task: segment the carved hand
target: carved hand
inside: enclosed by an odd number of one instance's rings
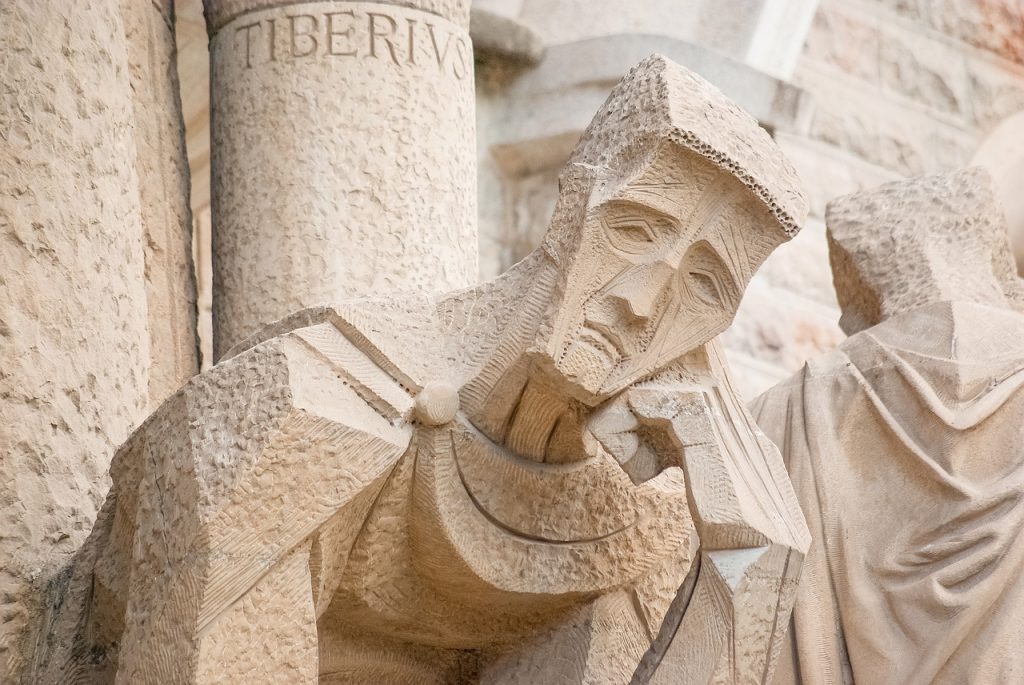
[[[677,624],[663,627],[687,639],[655,643],[655,659],[673,672],[686,675],[680,682],[704,683],[725,675],[723,682],[760,682],[776,657],[786,622],[774,620],[780,611],[788,615],[806,543],[806,532],[799,520],[794,523],[786,495],[792,496],[788,484],[773,466],[774,447],[758,434],[737,399],[714,386],[702,388],[652,381],[630,389],[595,413],[588,425],[590,435],[618,460],[634,480],[648,480],[672,465],[684,469],[691,516],[700,541],[700,555],[690,579],[679,592],[685,608],[666,619]],[[729,641],[749,645],[741,653],[728,649]]]

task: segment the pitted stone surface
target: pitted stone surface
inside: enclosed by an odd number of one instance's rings
[[[196,289],[191,250],[192,218],[189,206],[189,173],[185,150],[178,76],[175,67],[176,48],[171,0],[150,3],[121,0],[134,115],[136,157],[134,161],[139,180],[139,201],[144,238],[146,298],[150,336],[149,391],[152,406],[159,404],[199,370],[198,344],[196,326]]]
[[[18,1],[0,4],[0,243],[0,596],[0,682],[19,682],[31,624],[38,621],[45,590],[57,569],[84,541],[109,486],[107,471],[112,454],[152,406],[172,393],[196,369],[195,332],[190,305],[187,198],[173,62],[173,37],[168,26],[170,3],[99,1],[88,4]]]
[[[475,283],[477,272],[473,53],[467,30],[435,14],[390,3],[320,2],[276,6],[245,13],[215,30],[211,43],[215,357],[265,325],[303,307],[391,290],[406,290],[434,294]],[[468,0],[449,7],[468,11]]]
[[[930,302],[952,300],[986,301],[1001,307],[1024,308],[1024,290],[1009,249],[1005,220],[995,201],[988,173],[978,167],[951,173],[893,182],[830,202],[827,214],[830,255],[839,303],[843,310],[840,325],[850,335],[898,314]]]

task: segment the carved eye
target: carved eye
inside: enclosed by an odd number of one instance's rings
[[[613,219],[606,221],[605,226],[608,237],[613,246],[625,252],[633,254],[642,254],[654,248],[656,241],[655,235],[649,224],[643,219],[630,217],[630,218]]]
[[[721,307],[731,308],[738,300],[738,293],[730,271],[719,255],[707,242],[702,240],[692,246],[685,257],[680,272],[684,287],[695,300],[716,308]]]
[[[716,305],[722,304],[723,299],[715,279],[709,274],[694,271],[688,274],[688,279],[691,291],[699,298],[709,304]]]

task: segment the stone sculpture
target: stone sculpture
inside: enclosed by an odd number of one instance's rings
[[[1009,250],[1004,219],[994,203],[986,173],[975,169],[888,184],[832,202],[827,215],[832,265],[844,328],[851,337],[836,351],[810,362],[801,373],[760,397],[753,410],[761,426],[781,448],[814,539],[799,590],[789,644],[781,657],[776,683],[1010,683],[1024,679],[1024,585],[1021,581],[1024,478],[1024,293]]]
[[[809,537],[776,449],[761,434],[734,391],[715,336],[728,326],[751,274],[774,248],[794,234],[806,209],[793,172],[764,130],[705,82],[661,57],[652,57],[634,68],[615,89],[584,135],[561,178],[561,197],[543,246],[496,281],[436,298],[398,295],[300,311],[242,343],[164,404],[131,438],[114,460],[111,493],[52,619],[43,667],[48,677],[123,683],[628,683],[767,682],[777,658]]]

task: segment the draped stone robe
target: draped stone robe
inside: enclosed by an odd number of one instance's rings
[[[1024,514],[1024,315],[979,304],[942,302],[909,311],[850,337],[838,350],[807,365],[799,374],[757,399],[751,412],[782,452],[813,535],[788,639],[775,679],[777,683],[1024,683],[1024,540],[1020,537]]]

